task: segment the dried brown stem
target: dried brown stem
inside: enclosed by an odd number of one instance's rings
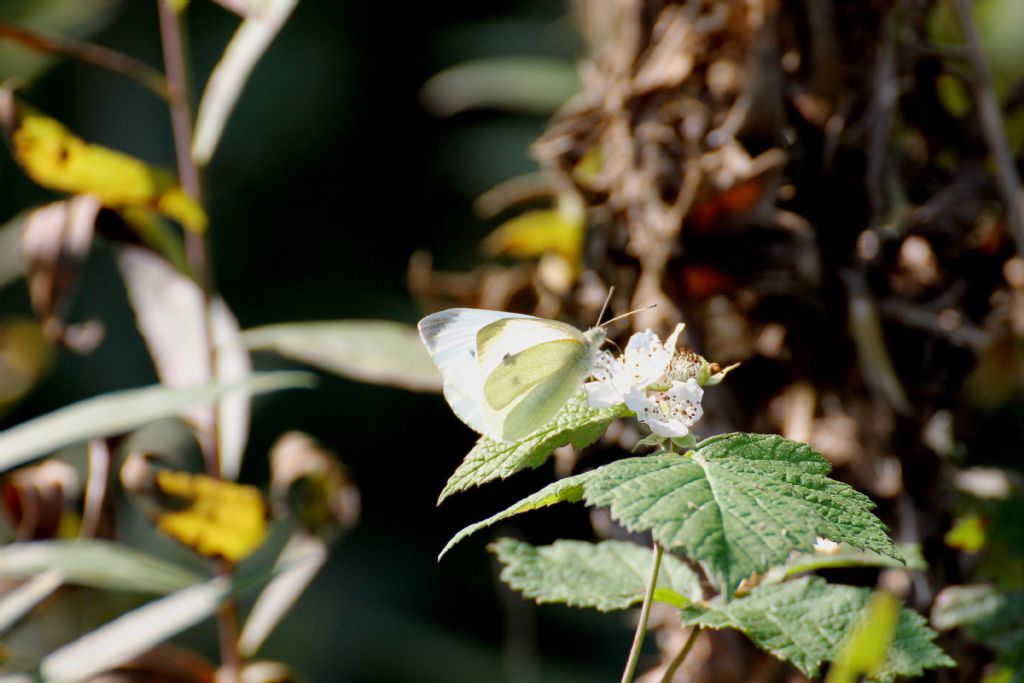
[[[168,88],[163,74],[144,63],[117,51],[91,43],[62,36],[48,35],[5,23],[0,23],[0,39],[10,40],[35,51],[71,57],[137,81],[164,99],[168,99]]]
[[[183,189],[198,201],[202,198],[199,171],[191,155],[192,137],[192,114],[188,100],[188,83],[185,64],[185,48],[179,16],[170,0],[159,0],[158,7],[162,44],[168,87],[168,98],[179,176]],[[239,683],[241,674],[241,659],[238,647],[237,603],[228,599],[218,610],[216,616],[220,648],[221,670],[218,680],[224,683]],[[186,229],[186,252],[192,274],[202,288],[207,304],[213,293],[213,288],[207,243],[203,235]],[[210,475],[220,479],[220,471],[217,434],[218,430],[217,410],[211,406],[213,428],[210,433],[199,434]],[[217,574],[230,579],[234,568],[228,561],[219,561],[217,565]],[[206,345],[213,360],[212,330],[207,316]]]
[[[1024,256],[1024,193],[1013,155],[1006,138],[1004,120],[993,85],[991,75],[983,55],[978,34],[971,13],[971,4],[969,0],[955,0],[954,5],[967,45],[967,55],[974,73],[973,83],[975,100],[982,132],[993,158],[996,169],[996,182],[1005,205],[1006,220],[1017,246],[1018,254]]]

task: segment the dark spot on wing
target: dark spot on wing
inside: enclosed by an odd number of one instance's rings
[[[469,351],[470,356],[474,358],[476,358],[476,353],[475,349],[470,348]]]
[[[510,353],[506,353],[503,357],[503,361],[507,361],[511,358],[511,354]]]

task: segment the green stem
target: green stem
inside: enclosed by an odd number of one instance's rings
[[[684,645],[680,651],[672,661],[662,677],[660,683],[670,683],[676,672],[682,664],[692,648],[698,636],[701,631],[700,627],[693,627]]]
[[[662,547],[655,540],[654,545],[654,556],[642,606],[639,621],[630,652],[628,661],[621,680],[622,683],[631,683],[636,670],[643,642],[646,634],[647,626],[660,567],[663,551]]]

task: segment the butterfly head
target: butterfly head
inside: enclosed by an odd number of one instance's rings
[[[588,360],[592,361],[597,355],[607,338],[606,332],[603,327],[593,327],[586,331],[583,335],[587,349]]]

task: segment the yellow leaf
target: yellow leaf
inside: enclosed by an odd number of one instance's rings
[[[254,487],[214,479],[208,476],[170,470],[159,470],[156,474],[156,487],[163,494],[180,502],[183,508],[158,514],[155,522],[161,530],[203,555],[210,557],[221,557],[233,562],[243,559],[261,545],[267,533],[265,505],[260,491]]]
[[[573,177],[586,186],[592,186],[597,179],[603,167],[605,162],[601,148],[595,145],[589,148],[580,159],[572,170]]]
[[[943,539],[947,546],[959,549],[970,554],[976,554],[986,546],[986,532],[984,520],[978,514],[969,514],[955,519],[953,528],[945,535]]]
[[[532,258],[551,252],[561,255],[575,267],[579,262],[583,243],[584,231],[582,222],[568,219],[558,210],[533,210],[511,219],[498,227],[485,241],[484,246],[490,253],[507,255],[518,258]]]
[[[12,135],[15,157],[30,178],[44,187],[69,193],[95,195],[103,206],[111,208],[150,207],[177,221],[188,230],[203,232],[207,224],[206,215],[196,201],[187,195],[168,172],[154,168],[133,157],[102,146],[87,143],[74,135],[59,121],[34,113],[26,113]]]
[[[888,651],[894,637],[899,616],[900,605],[895,597],[885,592],[876,592],[872,595],[857,624],[847,637],[835,662],[830,669],[824,683],[855,683],[861,675],[873,676],[885,665]]]

